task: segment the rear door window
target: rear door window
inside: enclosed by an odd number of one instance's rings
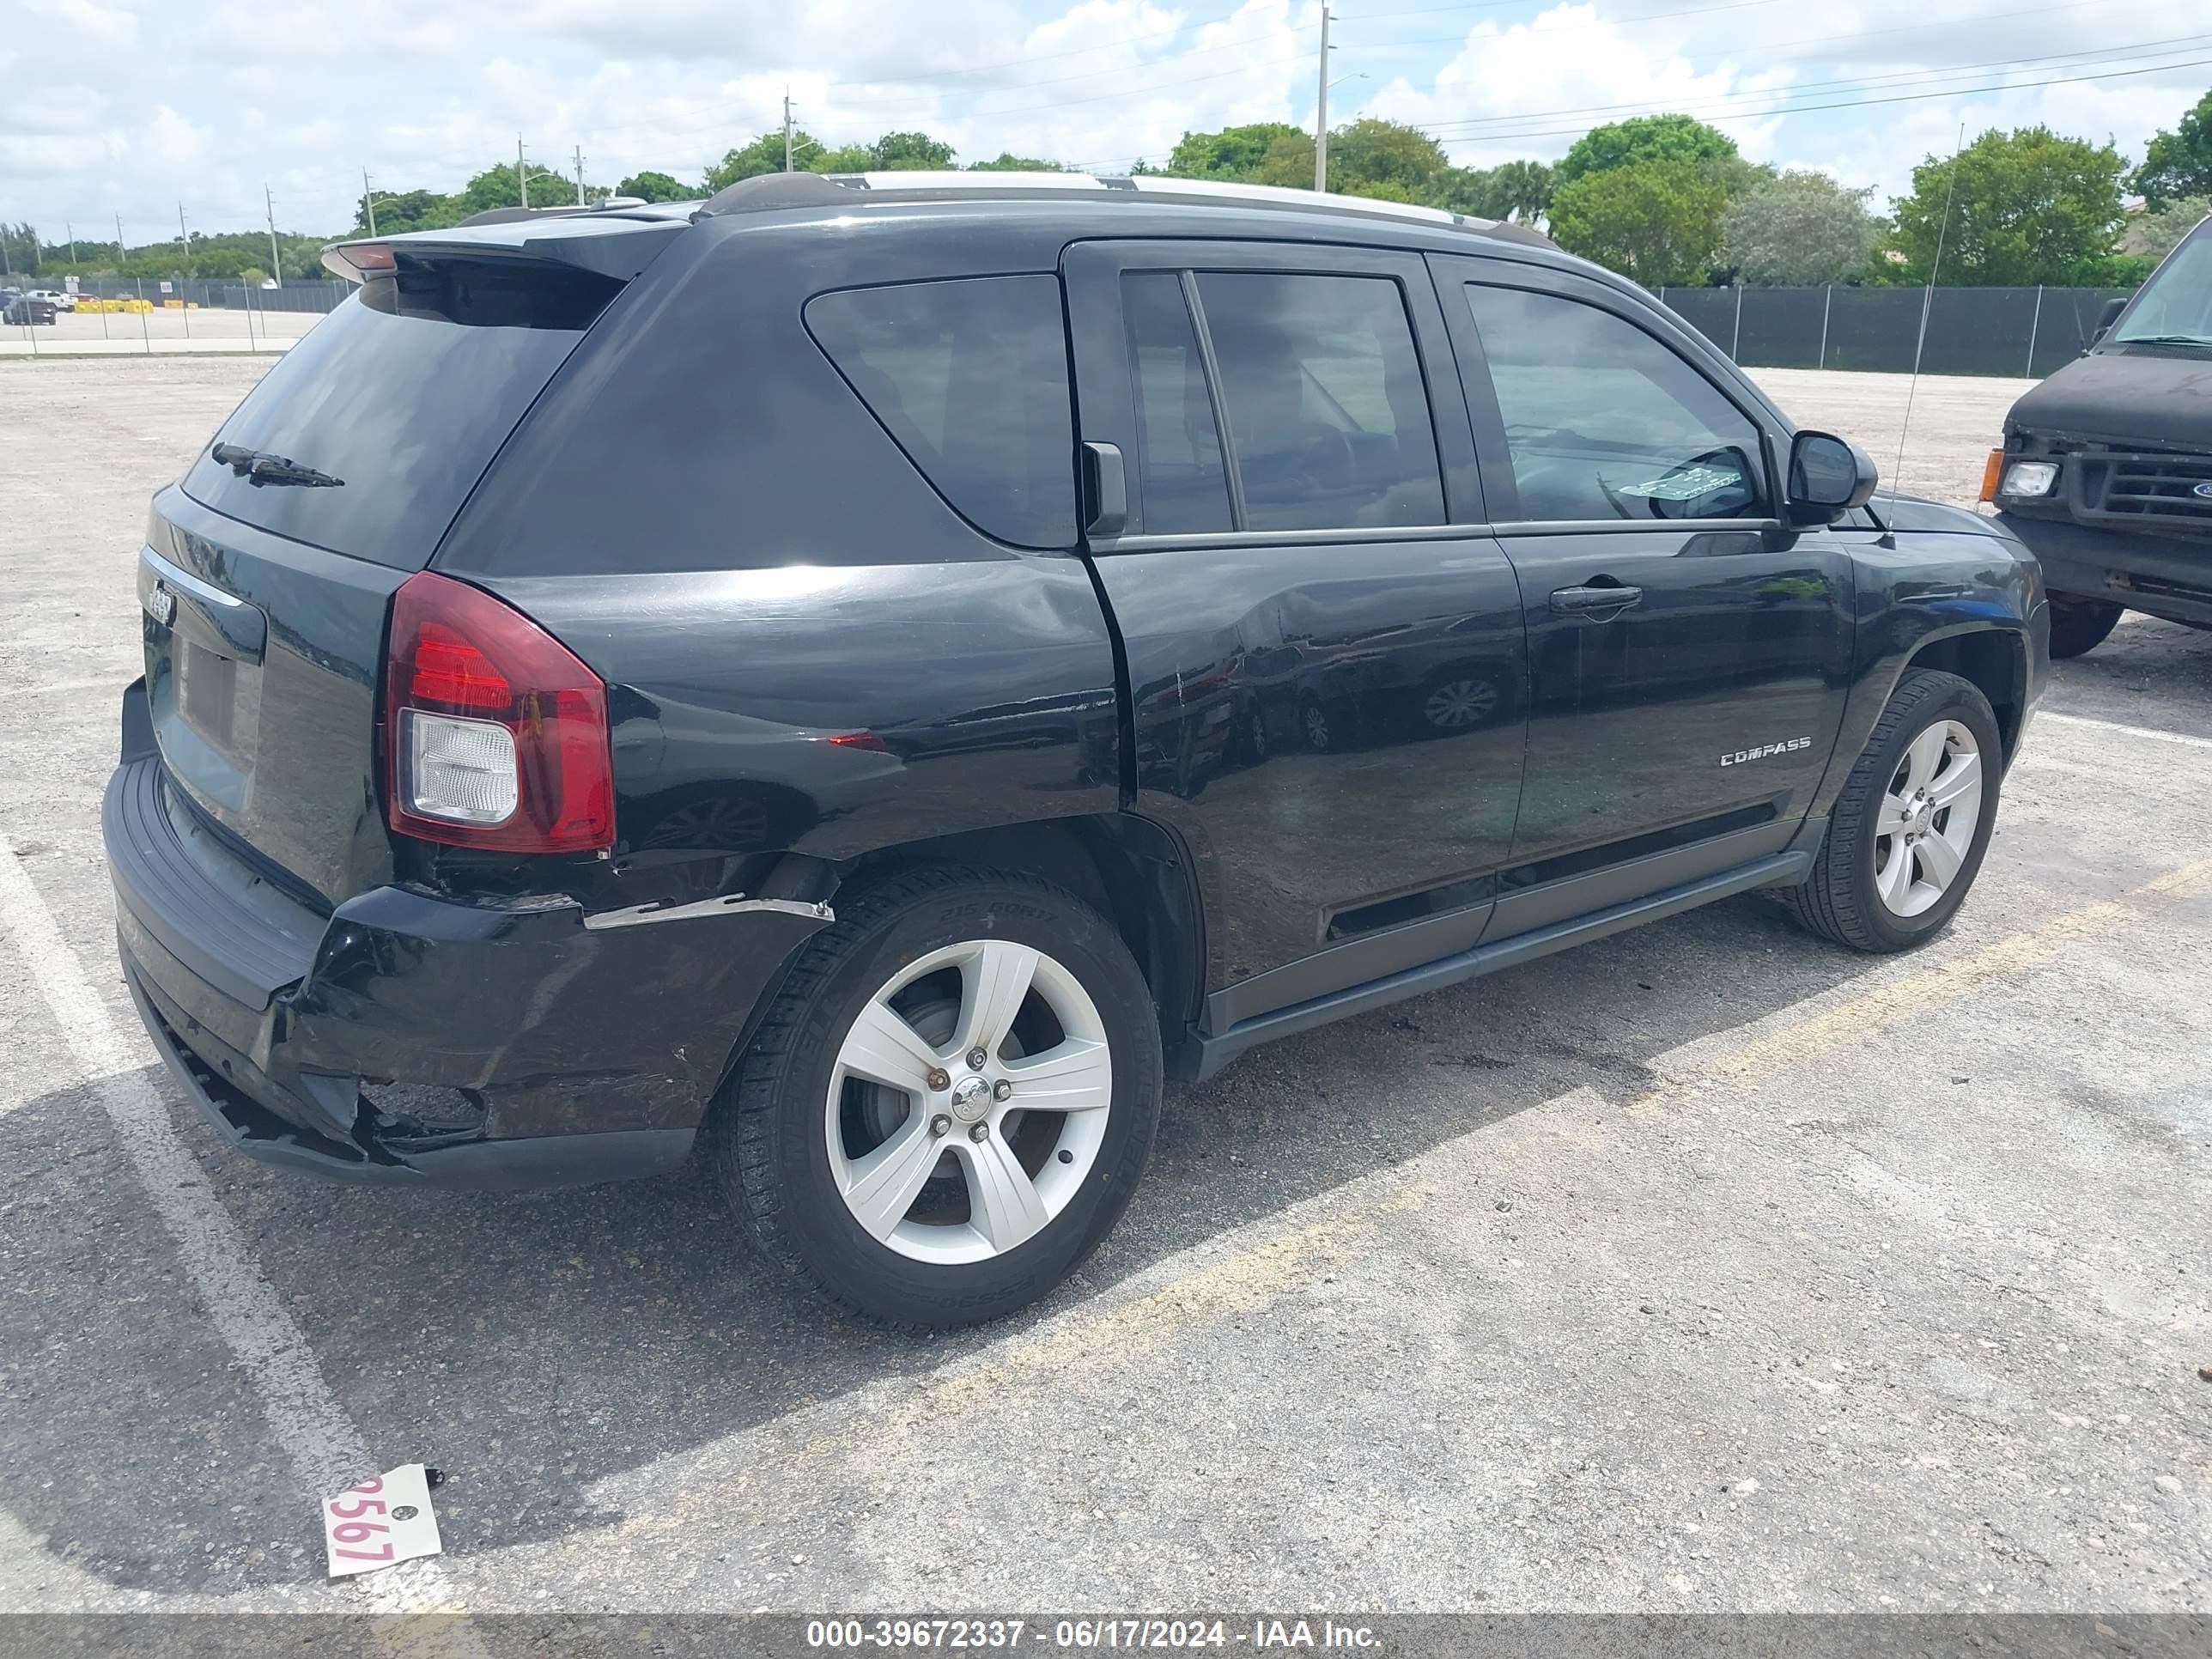
[[[450,262],[371,281],[307,332],[251,391],[185,474],[184,491],[207,507],[284,537],[405,570],[423,568],[471,489],[531,404],[621,284],[585,272],[503,270],[487,263]],[[280,457],[343,482],[329,487],[258,481],[212,459],[216,443]]]
[[[1075,540],[1074,438],[1060,290],[1056,276],[1036,275],[951,280],[830,292],[817,295],[805,307],[806,326],[840,373],[942,497],[976,528],[1002,541],[1034,548],[1066,548]]]
[[[1139,436],[1139,466],[1143,530],[1148,533],[1185,533],[1224,531],[1232,527],[1231,508],[1218,428],[1201,356],[1179,272],[1154,270],[1123,273],[1121,288]]]
[[[1212,271],[1197,276],[1200,303],[1216,362],[1249,530],[1294,530],[1437,525],[1446,520],[1440,466],[1419,360],[1401,289],[1390,277]]]

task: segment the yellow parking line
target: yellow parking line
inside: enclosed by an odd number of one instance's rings
[[[1936,963],[1741,1046],[1704,1065],[1696,1078],[1682,1079],[1634,1103],[1632,1110],[1646,1109],[1694,1082],[1735,1082],[1796,1063],[1945,1002],[1953,1001],[1988,983],[2051,960],[2075,944],[2118,931],[2155,913],[2145,901],[2172,900],[2212,890],[2212,859],[2168,872],[2112,900],[2098,901],[2063,914],[2035,928],[2009,935],[1963,956]]]
[[[852,1427],[822,1435],[768,1464],[680,1493],[665,1508],[629,1516],[618,1529],[626,1537],[687,1530],[726,1513],[733,1488],[792,1472],[818,1457],[847,1455],[864,1445],[876,1455],[890,1438],[903,1440],[965,1401],[987,1398],[1003,1411],[1018,1394],[1036,1393],[1123,1365],[1170,1345],[1201,1322],[1267,1305],[1317,1279],[1324,1269],[1362,1258],[1382,1245],[1384,1215],[1424,1206],[1435,1190],[1417,1179],[1397,1186],[1380,1207],[1329,1216],[1273,1237],[1119,1304],[1074,1311],[945,1367],[916,1382],[888,1415],[864,1414]],[[2168,872],[2113,899],[2092,902],[1958,957],[1937,963],[1693,1066],[1687,1074],[1632,1103],[1627,1110],[1645,1116],[1718,1083],[1735,1083],[1803,1060],[2057,956],[2073,945],[2119,931],[2157,915],[2158,903],[2212,890],[2212,859]],[[1424,1158],[1489,1132],[1480,1128],[1430,1147]],[[1587,1097],[1580,1088],[1558,1099]],[[1403,1180],[1389,1174],[1366,1181]]]

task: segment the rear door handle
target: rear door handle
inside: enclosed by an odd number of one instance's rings
[[[1109,538],[1121,534],[1127,526],[1127,502],[1124,459],[1118,447],[1109,442],[1086,441],[1081,446],[1086,508],[1085,534],[1093,538]]]
[[[1551,596],[1552,609],[1561,613],[1579,614],[1624,611],[1639,603],[1644,594],[1640,587],[1618,585],[1574,586],[1554,591]]]

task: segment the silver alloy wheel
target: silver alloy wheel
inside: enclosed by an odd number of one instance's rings
[[[1875,884],[1885,908],[1898,917],[1917,917],[1940,902],[1957,878],[1972,848],[1984,801],[1983,760],[1972,732],[1960,722],[1943,720],[1932,725],[1911,740],[1881,801],[1876,826]]]
[[[1444,730],[1462,730],[1488,720],[1496,711],[1499,695],[1494,684],[1487,679],[1468,677],[1442,683],[1431,690],[1424,707],[1425,716],[1431,726]]]
[[[824,1117],[832,1176],[851,1213],[879,1243],[911,1259],[940,1265],[984,1261],[1020,1246],[1060,1214],[1091,1172],[1103,1140],[1112,1100],[1111,1054],[1103,1018],[1078,978],[1053,957],[1024,945],[991,939],[940,948],[903,969],[870,998],[846,1036],[831,1074]],[[893,1004],[910,986],[952,969],[961,987],[947,1041],[933,1043]],[[858,1151],[848,1144],[845,1109],[848,1084],[887,1090],[904,1101],[878,1143]],[[921,1201],[928,1185],[950,1197],[952,1182],[964,1189],[964,1216]],[[1025,1029],[1048,1030],[1058,1039],[1032,1054],[1014,1034],[1026,1008]]]

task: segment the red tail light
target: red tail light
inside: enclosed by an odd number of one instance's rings
[[[478,589],[428,571],[411,576],[394,595],[386,676],[387,818],[392,829],[409,836],[453,845],[526,854],[574,854],[611,847],[615,803],[605,684],[593,672],[530,618]]]

